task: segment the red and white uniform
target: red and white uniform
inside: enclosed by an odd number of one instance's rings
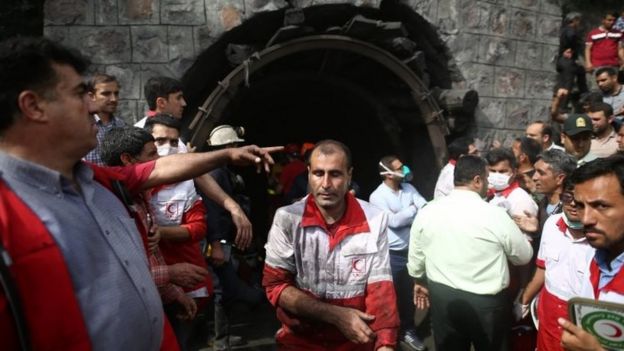
[[[537,350],[561,350],[560,342],[562,331],[557,322],[558,317],[568,318],[568,310],[567,301],[571,298],[581,294],[585,268],[587,262],[586,257],[595,251],[584,237],[579,239],[573,238],[563,218],[564,214],[560,213],[549,217],[544,225],[536,265],[545,270],[545,280],[544,287],[541,291],[539,298],[538,310],[539,324]]]
[[[331,226],[326,224],[311,195],[291,205],[277,209],[266,247],[266,260],[263,283],[270,301],[277,309],[277,315],[283,326],[278,332],[276,338],[280,350],[338,350],[374,350],[385,345],[395,347],[399,323],[389,261],[388,244],[386,233],[388,217],[385,213],[366,202],[357,199],[348,193],[346,211],[342,219]],[[375,320],[368,324],[376,334],[376,340],[368,344],[360,345],[350,342],[334,326],[301,318],[291,314],[278,306],[280,294],[287,286],[294,286],[316,299],[335,305],[354,308],[375,316]]]
[[[495,193],[493,198],[488,202],[490,203],[505,208],[509,215],[519,215],[524,216],[526,211],[535,216],[537,216],[538,206],[528,193],[520,187],[518,181],[515,181],[504,189]]]
[[[587,34],[586,40],[586,44],[591,44],[591,63],[594,67],[609,66],[619,66],[618,48],[623,38],[623,33],[616,30],[606,31],[599,27],[592,30]]]
[[[599,282],[601,273],[595,258],[592,256],[585,261],[588,262],[586,269],[587,273],[583,283],[581,297],[589,298],[598,300],[624,304],[624,267],[620,269],[618,273],[603,287],[599,289]]]
[[[181,226],[186,228],[190,235],[190,239],[186,241],[174,241],[161,240],[159,246],[167,264],[169,265],[186,262],[202,267],[208,268],[198,243],[205,237],[207,228],[205,217],[205,208],[200,198],[196,193],[193,181],[189,180],[154,189],[149,200],[155,217],[155,221],[160,227],[173,226]],[[212,283],[208,276],[204,282],[193,288],[184,290],[192,297],[207,297],[212,291]]]

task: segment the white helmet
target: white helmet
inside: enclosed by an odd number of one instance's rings
[[[211,146],[220,146],[229,144],[233,143],[244,142],[245,140],[241,138],[244,134],[244,128],[240,127],[233,127],[229,125],[221,125],[214,128],[211,132],[207,143]]]

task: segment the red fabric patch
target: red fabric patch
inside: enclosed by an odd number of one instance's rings
[[[518,181],[514,181],[506,188],[501,191],[500,192],[500,193],[503,197],[508,198],[508,197],[515,189],[520,187],[519,183]]]
[[[13,261],[10,270],[20,298],[33,350],[91,350],[90,341],[79,305],[74,293],[72,281],[61,251],[47,229],[35,213],[0,180],[0,239]],[[0,337],[3,349],[18,349],[18,344],[15,326],[3,289],[0,288]]]
[[[354,196],[349,192],[345,195],[346,205],[345,212],[340,220],[332,225],[332,230],[330,230],[315,202],[313,196],[309,195],[306,201],[305,207],[301,222],[301,227],[317,226],[323,228],[330,236],[329,251],[333,250],[338,244],[348,236],[357,234],[370,232],[370,228],[363,210]]]
[[[563,218],[564,217],[561,217],[556,224],[558,228],[561,232],[563,234],[565,234],[568,228],[568,227]]]
[[[592,285],[594,293],[594,298],[598,300],[600,292],[614,292],[618,294],[624,295],[624,274],[622,274],[623,270],[621,269],[606,286],[599,290],[600,274],[600,270],[596,261],[594,257],[591,262],[590,267],[590,281]]]

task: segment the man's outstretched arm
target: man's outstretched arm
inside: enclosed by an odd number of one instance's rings
[[[270,147],[262,148],[252,145],[236,148],[231,148],[215,151],[199,153],[189,153],[177,154],[159,158],[155,162],[154,168],[146,181],[141,186],[142,190],[148,189],[158,185],[178,182],[191,179],[199,176],[225,164],[230,164],[242,166],[246,166],[253,165],[257,167],[259,172],[263,167],[267,172],[274,162],[269,153],[284,149],[281,147]]]

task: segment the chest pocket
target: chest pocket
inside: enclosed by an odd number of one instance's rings
[[[359,234],[349,240],[342,246],[338,269],[339,283],[343,285],[365,285],[367,281],[372,268],[373,262],[378,253],[378,249],[376,243],[376,238],[371,234]]]
[[[544,248],[544,257],[546,261],[557,262],[559,261],[560,257],[560,250],[556,247],[553,245],[545,245]]]

